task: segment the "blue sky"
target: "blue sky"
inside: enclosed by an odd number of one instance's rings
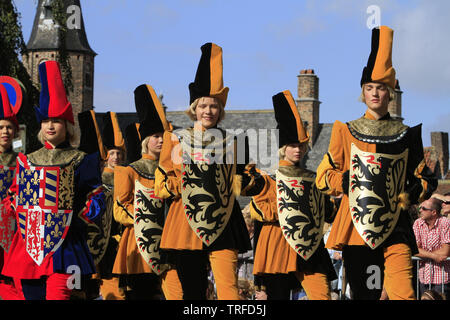
[[[430,145],[430,131],[450,131],[450,24],[449,19],[450,1],[446,0],[368,0],[328,0],[318,1],[282,0],[278,1],[254,0],[154,0],[80,0],[89,44],[98,55],[95,60],[94,105],[97,111],[135,112],[133,92],[138,85],[145,83],[152,85],[158,94],[163,94],[168,111],[185,110],[189,100],[188,84],[193,81],[200,56],[200,46],[207,42],[214,42],[223,48],[224,82],[230,89],[226,109],[272,109],[271,96],[287,88],[297,98],[297,76],[302,69],[314,69],[320,80],[320,122],[330,123],[336,120],[347,121],[362,116],[366,106],[357,101],[360,91],[359,80],[370,51],[371,30],[366,25],[371,16],[366,10],[371,4],[380,7],[381,23],[394,29],[393,64],[403,92],[403,116],[407,125],[423,124],[423,141],[425,146]],[[36,8],[37,0],[14,0],[22,16],[21,20],[25,42],[29,39]]]

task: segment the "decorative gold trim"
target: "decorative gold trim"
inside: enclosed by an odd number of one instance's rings
[[[409,128],[401,122],[397,120],[390,119],[386,120],[373,120],[363,117],[349,122],[347,124],[351,134],[358,140],[370,143],[391,143],[399,140],[403,138]]]

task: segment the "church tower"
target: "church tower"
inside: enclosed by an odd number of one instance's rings
[[[91,48],[88,42],[83,19],[80,2],[79,0],[62,0],[63,4],[63,9],[67,16],[67,30],[65,42],[65,49],[68,55],[71,68],[73,90],[67,92],[68,98],[72,105],[74,113],[75,120],[77,123],[77,114],[83,111],[93,109],[94,77],[94,59],[96,54]],[[23,63],[31,77],[32,81],[39,87],[39,79],[38,66],[41,62],[49,60],[56,60],[58,50],[60,46],[60,36],[58,31],[60,27],[55,20],[52,7],[54,0],[39,0],[36,11],[33,27],[30,38],[27,44],[27,48],[26,53],[22,56]]]

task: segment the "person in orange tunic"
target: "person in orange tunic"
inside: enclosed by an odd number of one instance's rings
[[[412,255],[418,252],[412,228],[412,222],[407,210],[410,204],[416,204],[429,197],[436,186],[436,181],[425,164],[421,134],[421,126],[409,127],[397,120],[392,119],[388,111],[388,105],[393,96],[395,81],[395,71],[391,63],[393,30],[385,26],[372,29],[372,48],[367,65],[363,70],[361,81],[362,92],[360,100],[367,105],[367,110],[362,118],[346,123],[336,121],[333,126],[329,148],[318,168],[316,182],[321,191],[329,195],[343,195],[341,203],[326,244],[327,248],[343,251],[343,258],[346,274],[352,293],[352,299],[379,299],[383,285],[390,300],[414,299]]]
[[[307,150],[309,138],[305,131],[293,97],[289,91],[284,91],[272,96],[274,109],[279,131],[280,158],[279,165],[275,175],[263,175],[264,185],[260,193],[252,198],[250,209],[252,217],[263,224],[258,239],[254,260],[254,275],[260,278],[260,284],[264,289],[269,300],[290,300],[290,291],[300,285],[304,288],[309,300],[330,300],[330,289],[329,282],[337,278],[331,260],[322,240],[325,221],[330,222],[335,212],[334,205],[329,196],[322,195],[315,185],[315,173],[301,167],[300,163]]]
[[[81,134],[79,149],[88,153],[98,153],[103,162],[102,181],[105,192],[106,210],[98,226],[91,226],[88,230],[89,239],[88,243],[97,268],[97,273],[88,282],[87,289],[85,293],[87,299],[95,299],[100,295],[105,300],[124,300],[125,296],[122,290],[119,291],[118,278],[112,276],[112,270],[117,251],[118,245],[122,231],[122,225],[115,221],[113,215],[114,169],[116,165],[122,165],[125,161],[126,150],[125,143],[119,124],[116,113],[114,112],[108,112],[103,116],[102,123],[102,128],[99,127],[94,110],[88,110],[78,114]]]
[[[158,164],[162,143],[163,131],[171,131],[171,126],[166,120],[163,108],[152,87],[144,84],[137,87],[134,93],[137,113],[140,120],[138,132],[127,129],[126,134],[127,145],[132,150],[140,150],[132,144],[141,143],[142,158],[126,166],[116,166],[114,170],[114,218],[125,227],[120,242],[112,273],[119,276],[119,286],[125,290],[126,300],[147,299],[161,299],[161,288],[166,300],[179,300],[183,296],[176,270],[161,261],[159,246],[165,216],[164,201],[154,195],[154,174]],[[136,128],[133,123],[130,128]]]
[[[246,252],[252,248],[243,216],[236,197],[246,185],[241,174],[246,164],[239,164],[235,161],[221,161],[228,153],[223,150],[236,145],[235,136],[229,136],[217,126],[225,114],[224,109],[229,88],[223,86],[222,71],[222,49],[214,43],[207,43],[201,47],[202,53],[194,82],[189,85],[191,106],[187,111],[188,116],[195,122],[193,128],[183,129],[173,134],[167,131],[164,133],[162,150],[158,168],[156,172],[155,189],[157,195],[172,201],[162,235],[161,247],[168,259],[175,264],[183,289],[183,299],[205,300],[208,283],[208,261],[212,270],[217,290],[218,300],[239,300],[237,282],[237,261],[238,253]],[[211,160],[213,153],[218,162]]]

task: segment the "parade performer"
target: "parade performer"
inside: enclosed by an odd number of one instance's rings
[[[268,299],[275,300],[290,299],[290,290],[301,284],[306,293],[309,300],[330,300],[330,289],[329,282],[335,279],[336,275],[329,256],[323,242],[323,230],[325,221],[330,222],[335,212],[333,203],[328,196],[323,195],[317,188],[315,182],[315,173],[301,167],[300,163],[307,150],[309,138],[304,128],[294,100],[289,91],[283,91],[272,97],[279,135],[280,157],[279,166],[274,175],[263,175],[264,183],[261,192],[253,197],[250,206],[252,217],[263,223],[258,239],[254,260],[254,274],[260,278],[265,289]]]
[[[161,288],[166,300],[180,300],[182,296],[181,286],[175,269],[161,261],[159,247],[165,216],[165,201],[155,196],[154,187],[154,177],[161,151],[163,132],[171,130],[171,126],[166,119],[163,108],[153,88],[149,85],[140,85],[134,92],[137,115],[140,120],[138,131],[129,130],[137,127],[133,124],[126,129],[127,146],[130,151],[141,149],[141,158],[125,167],[117,165],[114,170],[114,217],[124,227],[113,269],[113,274],[119,275],[120,287],[124,288],[127,300],[140,299],[161,299]],[[130,154],[130,158],[137,157]],[[135,145],[139,143],[141,148]]]
[[[392,119],[388,111],[388,105],[394,94],[395,74],[391,58],[392,52],[393,30],[385,26],[372,29],[372,46],[367,65],[363,70],[360,84],[362,88],[361,99],[368,107],[363,117],[345,124],[337,120],[333,126],[329,148],[318,168],[316,182],[320,190],[330,195],[343,195],[341,204],[333,224],[326,244],[327,248],[343,251],[344,266],[354,299],[379,299],[383,283],[390,300],[414,299],[412,280],[413,275],[411,256],[418,252],[412,228],[412,222],[407,210],[410,204],[416,204],[429,197],[436,186],[436,181],[425,164],[421,134],[421,125],[409,127],[397,120]]]
[[[0,201],[6,198],[8,190],[12,183],[16,166],[16,160],[18,153],[13,151],[12,143],[14,139],[18,137],[19,127],[15,112],[13,110],[6,86],[14,92],[10,94],[15,96],[15,102],[18,102],[19,96],[23,93],[19,83],[16,79],[2,75],[0,78],[0,183]],[[2,204],[0,207],[0,272],[6,258],[15,230],[15,218]],[[0,274],[0,298],[4,300],[22,300],[20,288],[20,282],[15,284],[13,279]],[[15,288],[17,284],[19,288]]]
[[[245,154],[240,162],[235,158],[242,155],[227,151],[235,149],[237,138],[216,127],[225,115],[225,107],[229,88],[223,86],[222,67],[222,48],[212,43],[207,43],[201,47],[202,53],[194,82],[189,85],[190,97],[190,106],[186,113],[195,122],[193,127],[164,133],[162,150],[158,168],[156,172],[155,191],[158,196],[173,201],[170,207],[162,235],[161,246],[171,263],[175,263],[183,290],[183,299],[205,300],[208,283],[208,261],[212,270],[217,290],[218,299],[239,300],[236,269],[238,253],[244,253],[251,249],[251,245],[248,233],[236,195],[247,186],[241,174],[245,165]]]
[[[113,206],[114,168],[118,165],[122,165],[125,160],[126,154],[126,148],[124,139],[119,124],[116,113],[114,112],[107,112],[102,119],[102,128],[99,127],[94,110],[89,110],[78,114],[81,133],[80,144],[79,149],[89,154],[96,152],[98,153],[103,162],[102,181],[105,194],[105,204],[106,210],[100,221],[100,225],[88,225],[88,245],[97,268],[97,272],[89,282],[88,289],[86,293],[87,299],[94,298],[100,294],[103,300],[124,300],[125,297],[123,291],[119,289],[118,277],[113,277],[112,272],[113,265],[117,254],[118,245],[122,231],[122,226],[114,219],[113,212]]]
[[[44,147],[27,155],[19,154],[14,179],[10,190],[12,195],[4,202],[10,210],[14,210],[18,229],[13,238],[9,253],[2,272],[7,276],[20,279],[25,300],[69,300],[72,289],[79,289],[80,278],[95,273],[95,266],[86,241],[86,225],[100,220],[104,210],[104,195],[102,189],[98,155],[87,155],[73,147],[77,142],[74,132],[74,119],[71,105],[66,96],[59,65],[56,61],[45,61],[38,66],[41,84],[40,104],[36,111],[36,115],[41,127],[38,137]]]

